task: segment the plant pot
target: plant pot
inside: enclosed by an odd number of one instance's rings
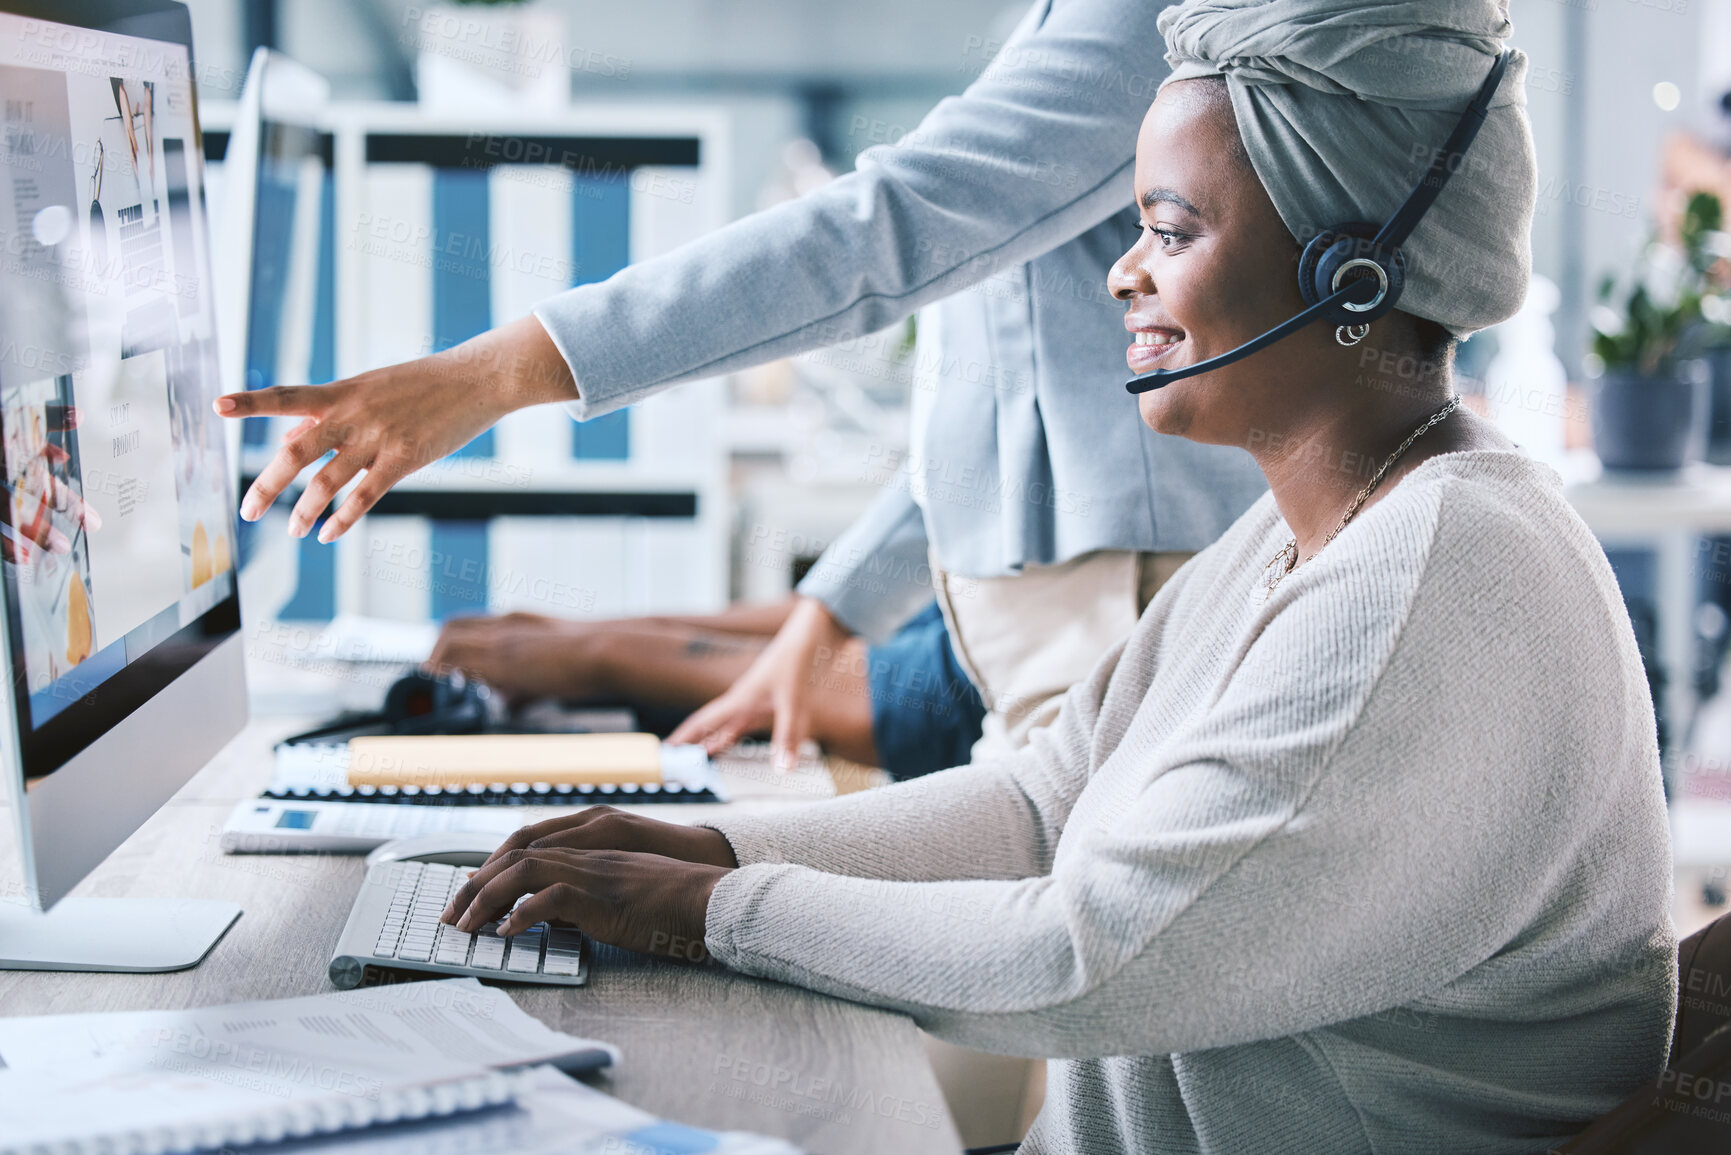
[[[1706,458],[1709,462],[1719,465],[1731,465],[1731,348],[1719,348],[1707,355],[1710,383],[1710,398]]]
[[[1696,365],[1682,371],[1655,377],[1614,370],[1605,372],[1593,389],[1592,420],[1594,446],[1605,470],[1653,475],[1677,472],[1690,459],[1700,456],[1708,409],[1707,381]]]

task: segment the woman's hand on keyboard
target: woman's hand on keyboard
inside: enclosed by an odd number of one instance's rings
[[[726,838],[713,829],[668,823],[608,806],[597,806],[521,828],[507,838],[486,865],[514,851],[550,849],[583,850],[612,850],[647,853],[687,862],[733,869],[739,865]],[[474,897],[467,887],[454,898],[446,913],[453,917],[461,909],[458,904]]]
[[[445,920],[473,934],[491,922],[502,919],[497,934],[513,936],[543,921],[576,926],[598,941],[643,952],[701,963],[709,958],[704,943],[707,905],[715,885],[730,869],[720,866],[682,861],[652,853],[539,847],[501,851],[476,871],[451,903],[460,913],[453,919],[448,911]]]

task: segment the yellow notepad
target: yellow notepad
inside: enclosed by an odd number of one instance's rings
[[[647,733],[355,737],[349,741],[348,783],[352,786],[458,786],[499,783],[546,783],[555,785],[657,784],[662,781],[659,738]]]

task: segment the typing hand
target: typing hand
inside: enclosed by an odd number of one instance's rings
[[[452,618],[445,623],[425,666],[439,675],[457,671],[514,701],[542,697],[583,697],[595,688],[593,647],[584,643],[600,635],[595,623],[519,612],[502,615]]]
[[[613,850],[648,853],[682,861],[731,869],[739,865],[726,838],[714,829],[668,823],[608,806],[597,806],[521,828],[504,841],[487,864],[513,851],[554,849],[577,850]],[[472,884],[456,895],[446,913],[455,916],[478,888]]]
[[[365,475],[321,530],[319,540],[330,542],[351,528],[392,486],[412,472],[459,449],[511,411],[528,405],[576,399],[577,393],[568,367],[537,319],[529,317],[481,335],[450,350],[324,386],[284,386],[226,395],[215,401],[216,412],[230,418],[279,415],[303,417],[245,495],[239,512],[247,520],[257,520],[305,468],[333,451],[336,456],[312,477],[290,514],[289,533],[302,538],[341,489],[365,470]]]
[[[697,710],[668,737],[671,744],[702,744],[711,755],[727,750],[748,734],[772,729],[771,751],[779,768],[790,771],[798,764],[799,748],[812,731],[813,702],[819,669],[851,636],[820,601],[802,596],[777,634],[752,665],[726,692]]]
[[[451,905],[462,913],[443,919],[472,934],[495,919],[503,919],[497,931],[502,936],[516,935],[542,921],[577,927],[598,941],[637,951],[702,963],[708,956],[704,945],[708,899],[728,868],[680,861],[654,854],[604,850],[545,848],[501,851],[475,872]]]

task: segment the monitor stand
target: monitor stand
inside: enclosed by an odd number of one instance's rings
[[[0,970],[66,971],[150,973],[182,970],[200,963],[242,912],[237,904],[217,900],[75,897],[60,900],[46,915],[16,902],[0,901]]]

